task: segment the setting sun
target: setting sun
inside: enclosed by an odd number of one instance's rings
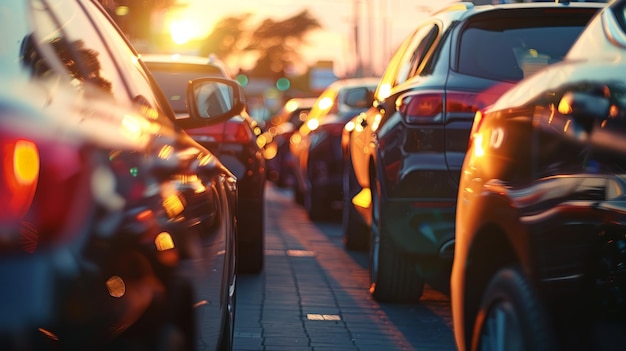
[[[185,44],[190,40],[198,37],[204,34],[202,30],[199,25],[195,21],[191,20],[185,20],[179,19],[170,22],[169,27],[170,34],[173,41],[177,44]]]

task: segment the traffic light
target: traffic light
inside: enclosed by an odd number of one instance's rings
[[[277,79],[275,83],[275,87],[280,91],[285,91],[289,89],[291,85],[291,83],[289,79],[285,77],[281,77]]]
[[[249,79],[246,73],[239,73],[236,77],[236,79],[242,87],[246,87],[249,83]]]

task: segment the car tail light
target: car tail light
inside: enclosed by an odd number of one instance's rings
[[[442,113],[451,114],[468,114],[472,115],[480,109],[489,105],[497,99],[499,90],[493,91],[491,89],[478,93],[472,92],[436,92],[432,91],[418,92],[408,94],[400,98],[398,104],[398,109],[401,113],[406,123],[413,124],[442,122]]]
[[[0,155],[1,159],[0,168],[2,172],[2,181],[0,184],[0,202],[4,208],[0,213],[0,222],[5,223],[23,217],[31,206],[39,178],[39,170],[40,166],[39,151],[35,143],[27,139],[21,138],[14,138],[5,136],[0,141]]]
[[[253,135],[250,129],[242,122],[235,120],[230,120],[223,123],[197,128],[189,129],[185,130],[196,140],[200,142],[213,142],[220,143],[224,142],[229,143],[239,143],[243,144],[251,142],[253,139]]]
[[[0,132],[0,214],[0,225],[4,239],[0,244],[0,250],[34,252],[37,247],[66,239],[80,230],[89,217],[91,198],[91,187],[88,168],[77,145],[48,139],[35,141],[31,139],[5,132]]]
[[[441,114],[443,111],[443,92],[420,92],[407,95],[399,99],[398,109],[401,113],[405,121],[410,124],[431,123],[441,119]]]

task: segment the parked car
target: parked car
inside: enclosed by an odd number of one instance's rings
[[[561,60],[585,25],[603,4],[571,3],[527,3],[478,6],[466,2],[452,4],[422,21],[401,45],[392,58],[375,92],[373,107],[353,121],[355,128],[347,135],[345,155],[350,159],[356,181],[346,180],[344,193],[356,194],[346,205],[354,205],[355,213],[360,213],[371,232],[352,232],[345,224],[343,228],[347,241],[369,240],[370,255],[370,292],[376,300],[391,302],[416,302],[421,297],[425,281],[446,291],[454,252],[456,199],[461,166],[464,158],[474,114],[478,109],[488,105],[516,82],[549,64]]]
[[[0,350],[193,350],[199,345],[212,350],[232,349],[236,288],[236,226],[237,190],[236,178],[216,157],[177,127],[173,110],[131,46],[96,0],[14,1],[1,3],[0,73],[3,83],[0,89],[0,247]],[[233,80],[215,78],[192,81],[187,95],[192,107],[188,124],[218,123],[238,113],[244,108],[241,87]],[[198,109],[210,95],[219,105],[211,105],[210,114]]]
[[[269,180],[274,182],[280,187],[292,187],[294,180],[293,170],[295,161],[293,156],[290,151],[290,139],[294,132],[300,127],[307,117],[317,98],[309,97],[311,98],[292,98],[288,100],[278,112],[270,119],[265,132],[260,136],[264,142],[264,153],[266,160],[266,167]]]
[[[260,133],[260,128],[255,120],[244,111],[240,114],[219,124],[209,123],[200,127],[185,128],[187,133],[199,143],[211,151],[237,177],[239,197],[238,220],[239,233],[238,240],[238,269],[240,273],[258,273],[262,271],[264,260],[264,192],[266,180],[265,161],[262,150],[257,143],[257,137]],[[184,98],[189,80],[205,76],[231,78],[225,66],[215,57],[202,57],[183,55],[142,54],[142,60],[148,67],[161,87],[178,117],[183,122],[188,114]]]
[[[460,181],[457,207],[455,256],[451,279],[451,298],[455,337],[459,350],[620,350],[626,345],[626,214],[626,143],[626,27],[626,1],[620,0],[611,3],[593,19],[563,60],[522,81],[490,106],[476,114]]]
[[[342,188],[343,158],[341,146],[342,131],[346,123],[354,116],[366,110],[371,106],[373,93],[380,78],[373,77],[341,79],[332,83],[321,93],[304,122],[291,138],[290,149],[296,161],[294,169],[295,181],[293,187],[295,201],[304,205],[310,219],[315,220],[328,219],[342,210]]]

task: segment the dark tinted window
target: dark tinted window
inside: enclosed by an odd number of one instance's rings
[[[87,83],[96,86],[110,94],[120,101],[128,101],[127,89],[106,46],[81,8],[75,2],[53,3],[45,3],[35,0],[33,4],[33,19],[36,23],[36,28],[31,38],[36,47],[40,50],[46,50],[57,57],[62,64],[73,86],[80,89]],[[31,52],[31,65],[36,75],[49,77],[57,63],[44,60],[50,57],[37,50]],[[35,55],[35,51],[40,56]]]
[[[530,75],[549,64],[560,61],[565,55],[584,27],[588,18],[586,17],[576,22],[571,20],[559,26],[559,18],[555,16],[543,24],[539,20],[529,17],[522,19],[503,19],[475,22],[463,31],[460,43],[459,68],[460,73],[496,80],[517,81]]]
[[[197,78],[211,76],[224,76],[218,68],[208,65],[201,70],[174,64],[170,67],[160,64],[146,63],[151,72],[164,93],[170,104],[176,113],[187,113],[187,109],[185,99],[187,84],[189,81]]]

